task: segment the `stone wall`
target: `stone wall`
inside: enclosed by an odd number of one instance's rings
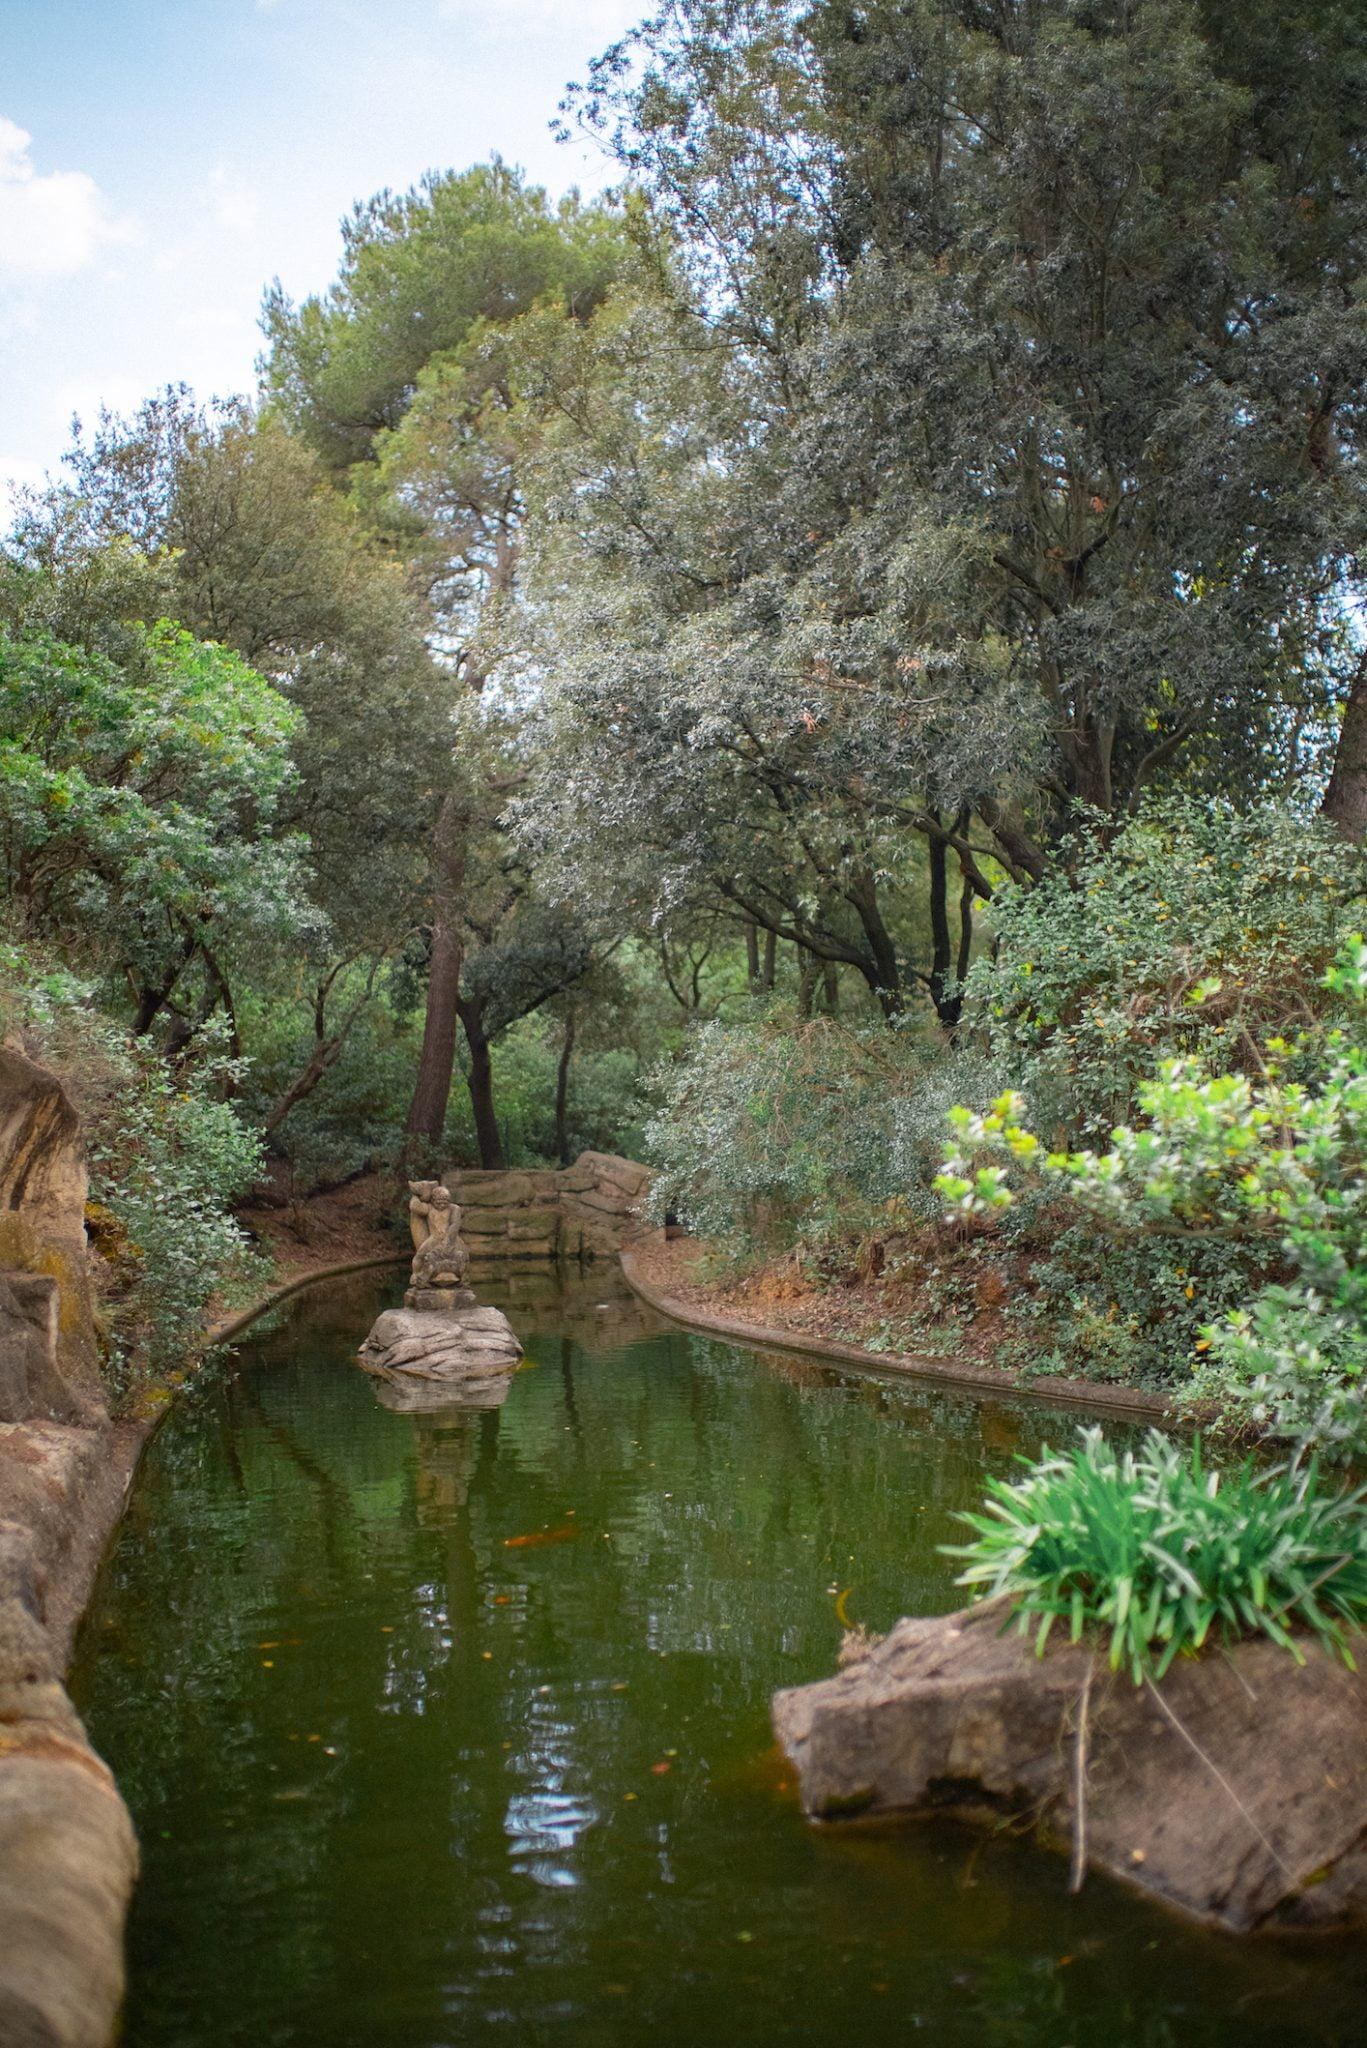
[[[461,1232],[473,1260],[580,1260],[613,1255],[645,1231],[640,1209],[651,1177],[647,1168],[618,1156],[586,1151],[569,1168],[520,1171],[459,1170],[448,1173],[443,1180],[463,1212]]]

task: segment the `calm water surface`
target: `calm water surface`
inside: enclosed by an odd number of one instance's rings
[[[772,1688],[830,1673],[839,1639],[835,1594],[872,1627],[955,1604],[941,1544],[989,1471],[1072,1426],[1055,1414],[931,1395],[668,1333],[601,1279],[563,1295],[530,1280],[504,1299],[530,1354],[501,1411],[414,1418],[384,1411],[351,1355],[386,1293],[366,1278],[312,1289],[179,1408],[153,1443],[85,1629],[73,1690],[134,1811],[146,1860],[133,1918],[126,2048],[445,2048],[473,2042],[657,2048],[932,2041],[942,2048],[1346,2048],[1367,2042],[1367,1964],[1358,1948],[1244,1946],[1193,1931],[1099,1879],[1069,1902],[1062,1862],[1019,1841],[930,1824],[886,1832],[816,1833],[803,1820],[771,1743],[766,1706]]]

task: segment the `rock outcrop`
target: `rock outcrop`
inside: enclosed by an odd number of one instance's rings
[[[1081,1823],[1086,1861],[1204,1920],[1238,1932],[1266,1925],[1327,1927],[1367,1919],[1367,1680],[1309,1647],[1303,1668],[1267,1640],[1177,1661],[1157,1691],[1110,1672],[1101,1653],[1060,1644],[1039,1660],[1020,1634],[1001,1635],[1002,1608],[993,1605],[935,1620],[904,1619],[881,1641],[858,1645],[837,1677],[776,1694],[772,1708],[779,1741],[797,1769],[805,1810],[822,1822],[952,1812],[971,1818],[1011,1813],[1031,1817],[1046,1840],[1074,1845]]]
[[[34,1416],[90,1424],[104,1418],[84,1218],[88,1183],[77,1114],[56,1076],[11,1043],[0,1046],[0,1421],[19,1422]]]
[[[106,1767],[94,1754],[62,1684],[47,1633],[22,1600],[0,1601],[0,2041],[14,2048],[98,2048],[112,2038],[123,1988],[123,1923],[137,1866],[137,1846],[129,1814]]]
[[[444,1184],[462,1209],[462,1232],[473,1260],[536,1260],[609,1258],[644,1232],[641,1207],[650,1178],[649,1170],[630,1160],[587,1150],[569,1168],[522,1171],[458,1171],[446,1174]]]
[[[78,1117],[59,1080],[17,1044],[0,1045],[0,2041],[7,2048],[103,2048],[113,2035],[123,1987],[123,1923],[138,1861],[131,1819],[106,1767],[92,1750],[60,1679],[70,1634],[109,1531],[118,1518],[143,1431],[111,1423],[101,1390],[84,1219],[87,1179]]]

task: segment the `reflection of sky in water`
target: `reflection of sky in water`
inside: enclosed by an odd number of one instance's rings
[[[450,1658],[453,1640],[447,1608],[439,1587],[426,1582],[413,1589],[413,1611],[401,1635],[394,1624],[380,1625],[385,1638],[387,1663],[382,1682],[381,1712],[424,1714],[432,1684]]]
[[[509,1767],[523,1782],[523,1789],[509,1797],[503,1822],[514,1867],[548,1889],[568,1889],[581,1881],[573,1865],[573,1854],[583,1833],[599,1818],[595,1806],[585,1795],[567,1790],[567,1780],[583,1773],[574,1766],[570,1745],[574,1728],[558,1720],[551,1702],[538,1699],[531,1709],[528,1737],[509,1760]]]

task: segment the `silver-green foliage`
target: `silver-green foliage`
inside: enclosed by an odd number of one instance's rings
[[[957,1582],[978,1597],[1007,1596],[1041,1655],[1056,1624],[1065,1624],[1072,1642],[1097,1633],[1108,1639],[1109,1666],[1128,1671],[1136,1683],[1163,1676],[1177,1655],[1196,1653],[1212,1638],[1227,1644],[1262,1634],[1304,1662],[1301,1639],[1308,1637],[1355,1669],[1350,1639],[1367,1621],[1367,1514],[1364,1491],[1326,1491],[1313,1464],[1260,1470],[1250,1461],[1224,1474],[1206,1466],[1199,1443],[1189,1451],[1151,1430],[1138,1450],[1117,1451],[1092,1427],[1070,1453],[1043,1452],[1018,1480],[992,1479],[983,1511],[963,1516],[973,1540],[947,1550],[964,1565]]]
[[[928,1177],[948,1106],[963,1090],[984,1086],[976,1057],[933,1061],[914,1032],[819,1018],[797,1025],[778,1014],[737,1023],[712,1022],[696,1034],[682,1059],[662,1073],[663,1101],[647,1127],[648,1155],[660,1170],[651,1198],[660,1214],[671,1208],[702,1236],[747,1248],[796,1235],[815,1240],[859,1225],[873,1206],[891,1200],[932,1213]]]

